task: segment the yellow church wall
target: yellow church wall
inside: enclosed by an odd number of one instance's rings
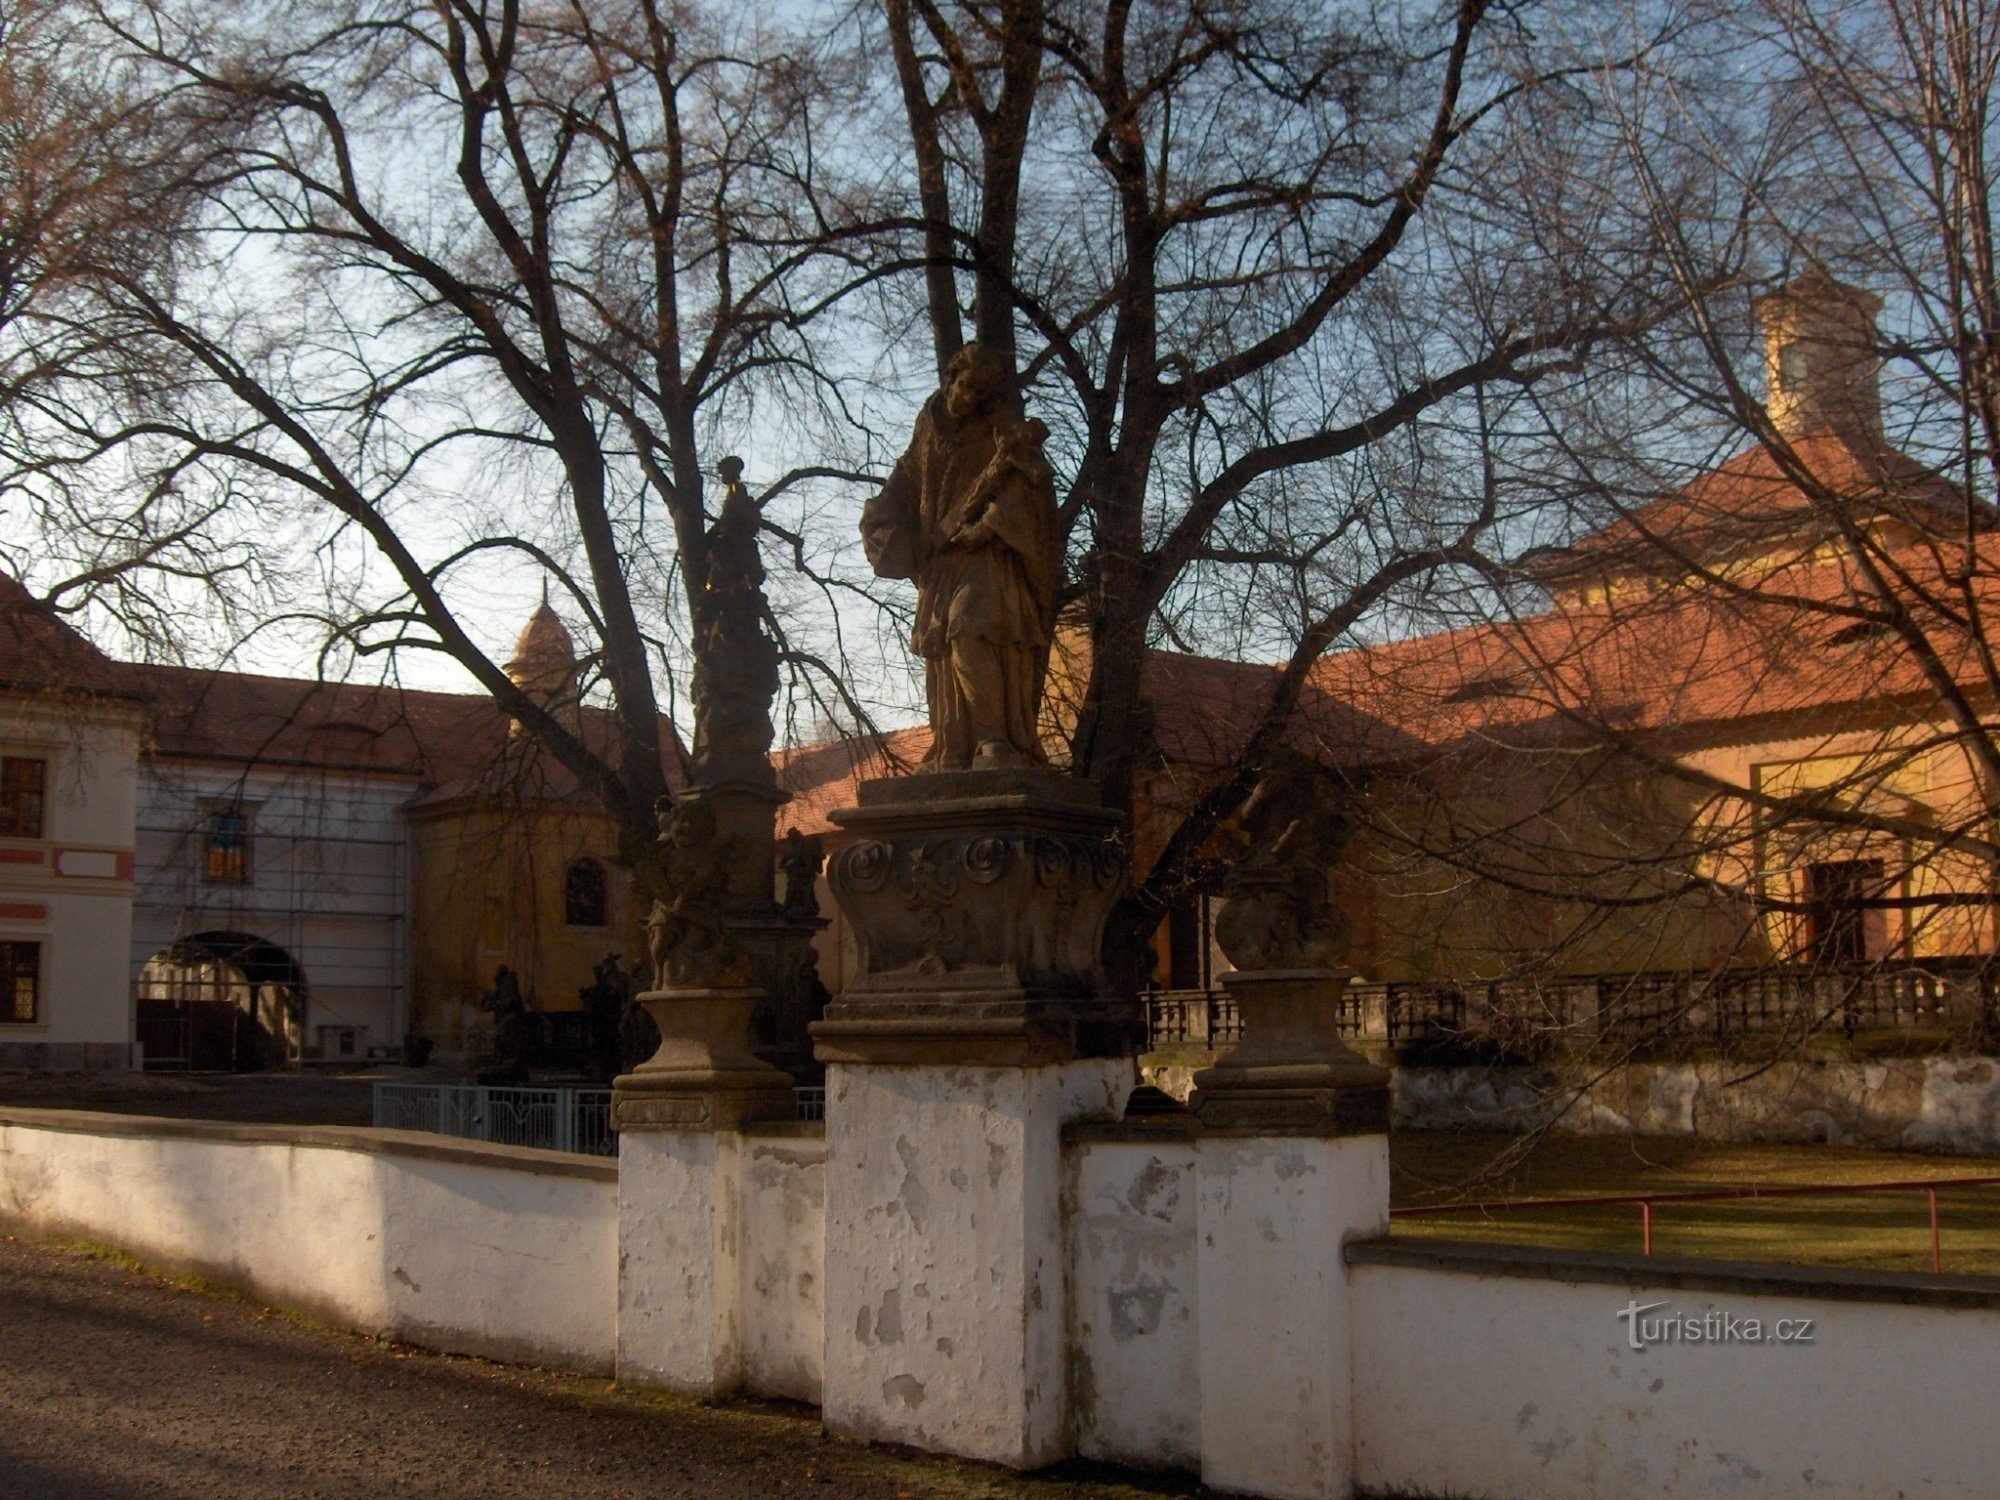
[[[449,1052],[475,1048],[491,1033],[490,1018],[478,1009],[479,995],[492,987],[496,969],[504,963],[518,975],[522,993],[537,1009],[554,1012],[579,1009],[579,992],[591,983],[593,967],[608,953],[621,953],[629,966],[644,955],[643,938],[625,874],[612,863],[614,836],[608,820],[570,806],[493,809],[489,803],[420,812],[415,822],[412,879],[412,1012],[416,1029]],[[566,920],[566,875],[573,861],[594,857],[607,871],[608,922],[602,927],[571,926]]]

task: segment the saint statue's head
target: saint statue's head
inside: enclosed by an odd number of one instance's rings
[[[946,409],[954,420],[963,420],[977,413],[999,408],[1008,389],[1011,374],[1000,356],[973,342],[965,345],[951,358],[944,370],[943,387]]]

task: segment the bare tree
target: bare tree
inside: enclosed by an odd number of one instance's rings
[[[1148,726],[1146,667],[1154,645],[1281,659],[1225,770],[1181,814],[1120,918],[1113,948],[1129,966],[1214,833],[1296,721],[1315,661],[1449,578],[1476,579],[1533,538],[1532,494],[1496,482],[1507,451],[1532,447],[1539,413],[1523,392],[1575,377],[1599,344],[1643,330],[1654,315],[1661,249],[1646,218],[1626,213],[1586,81],[1664,46],[1667,31],[1634,23],[1610,46],[1541,7],[1352,8],[1265,1],[1155,5],[886,0],[882,18],[910,149],[905,183],[921,232],[912,243],[929,354],[942,363],[969,332],[1016,362],[1026,396],[1056,429],[1073,570],[1068,605],[1089,640],[1070,763],[1124,807],[1159,757]]]
[[[1688,39],[1742,64],[1706,89],[1645,79],[1609,94],[1634,186],[1656,226],[1681,306],[1627,361],[1624,379],[1566,390],[1548,483],[1569,493],[1570,542],[1497,586],[1494,622],[1345,664],[1346,686],[1369,682],[1389,718],[1434,725],[1429,742],[1377,786],[1379,876],[1513,912],[1506,942],[1458,924],[1464,949],[1428,961],[1472,979],[1509,972],[1841,970],[1993,953],[2000,774],[1994,627],[2000,298],[1993,262],[1995,89],[2000,72],[2000,19],[1956,0],[1884,0],[1833,9],[1774,0],[1702,15]],[[1977,1037],[1992,1019],[1977,987],[1954,999],[1802,979],[1818,989],[1741,1024],[1799,1039],[1856,1025],[1919,1023]],[[1693,990],[1659,1006],[1667,1030],[1686,1029]],[[1450,793],[1472,780],[1507,791],[1469,802]],[[1732,1024],[1705,1001],[1701,1024]]]
[[[714,575],[723,511],[711,480],[721,455],[772,400],[806,413],[835,401],[810,335],[813,318],[850,279],[843,245],[859,232],[867,196],[829,175],[818,134],[842,107],[847,85],[798,38],[730,11],[652,4],[432,4],[355,0],[270,13],[179,0],[70,8],[75,41],[99,48],[181,207],[128,256],[84,255],[75,271],[113,361],[59,413],[64,439],[29,455],[35,474],[61,479],[117,453],[152,487],[223,498],[237,535],[320,574],[322,602],[296,598],[290,611],[333,657],[441,653],[462,668],[607,810],[643,879],[673,742],[662,734],[660,686],[700,689],[717,593],[749,575]],[[522,572],[546,579],[584,640],[584,689],[608,709],[583,721],[516,681],[480,642],[496,633],[483,594]],[[753,636],[784,633],[767,609]],[[738,674],[775,671],[761,651]]]

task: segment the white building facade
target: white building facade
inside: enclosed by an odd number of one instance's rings
[[[135,1066],[133,1009],[127,961],[132,923],[136,770],[142,721],[140,706],[126,691],[117,668],[12,584],[0,591],[0,1067],[61,1068]]]

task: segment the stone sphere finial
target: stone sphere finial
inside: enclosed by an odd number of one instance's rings
[[[726,486],[734,487],[740,484],[744,468],[744,461],[739,457],[733,455],[722,458],[718,465],[718,473]]]

